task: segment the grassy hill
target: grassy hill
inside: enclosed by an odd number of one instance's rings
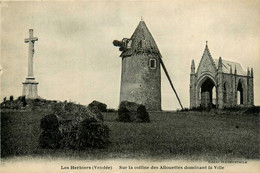
[[[243,159],[259,159],[260,155],[260,143],[259,136],[260,118],[258,114],[244,114],[240,111],[220,111],[214,110],[210,112],[150,112],[151,123],[126,123],[116,122],[117,113],[104,113],[105,124],[109,125],[110,131],[110,139],[111,143],[107,149],[89,149],[81,151],[69,150],[54,150],[40,149],[38,146],[38,139],[41,132],[40,125],[40,119],[49,113],[48,109],[41,110],[36,108],[35,110],[6,110],[1,112],[1,153],[3,158],[18,156],[47,157],[59,158],[62,157],[84,159],[99,159],[122,158],[166,159],[191,159],[199,160],[240,158]]]

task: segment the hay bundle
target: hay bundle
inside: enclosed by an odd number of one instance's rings
[[[84,149],[89,147],[96,148],[104,148],[109,142],[109,130],[107,126],[100,120],[96,114],[87,107],[82,106],[71,103],[57,103],[53,108],[53,113],[50,115],[46,115],[41,121],[41,127],[43,131],[39,139],[39,143],[40,147],[44,148],[48,148],[77,149]]]
[[[145,106],[144,105],[140,105],[137,110],[137,122],[150,122],[149,114],[148,113]]]
[[[40,136],[39,139],[39,145],[41,148],[48,149],[56,149],[60,148],[61,133],[57,130],[52,130],[54,131],[49,130],[47,131],[43,131]]]
[[[118,114],[117,121],[124,122],[150,122],[149,114],[148,113],[144,105],[139,104],[132,102],[125,101],[121,102],[118,110]]]
[[[46,131],[51,130],[55,130],[59,128],[59,124],[58,117],[56,115],[52,114],[48,115],[47,115],[41,119],[40,127],[44,130]]]
[[[106,145],[110,143],[109,140],[109,130],[108,126],[100,124],[96,119],[90,118],[91,119],[86,119],[83,121],[81,123],[79,131],[79,140],[78,142],[79,148],[83,149],[88,148],[102,148],[106,147]],[[92,135],[95,134],[97,135]]]
[[[101,112],[107,112],[107,105],[98,101],[95,100],[88,105],[88,106],[92,108],[97,109]]]
[[[130,117],[131,112],[125,107],[120,106],[118,110],[118,116],[116,120],[120,122],[131,122],[131,115]]]
[[[53,114],[49,114],[51,115],[46,115],[45,117],[41,119],[41,123],[40,126],[43,130],[39,138],[39,146],[42,148],[49,148],[53,149],[61,147],[60,146],[60,142],[59,142],[61,138],[61,134],[59,130],[59,121],[57,116]]]
[[[97,118],[102,121],[104,121],[104,116],[103,115],[97,107],[92,107],[88,106],[88,108],[91,113],[89,114],[92,114]]]

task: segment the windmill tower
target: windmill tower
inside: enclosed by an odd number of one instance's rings
[[[113,42],[115,46],[120,46],[120,51],[122,51],[120,56],[122,59],[121,83],[120,98],[120,102],[125,101],[135,102],[141,104],[145,105],[148,110],[161,110],[161,76],[159,59],[161,55],[157,46],[144,21],[141,20],[138,25],[130,39],[125,38],[121,41],[115,41]]]
[[[161,75],[160,64],[161,64],[170,82],[172,87],[173,87],[170,79],[166,69],[162,61],[160,52],[155,42],[144,21],[141,20],[138,25],[130,39],[125,38],[120,41],[114,40],[113,45],[121,48],[118,49],[122,52],[120,56],[122,59],[121,84],[120,95],[120,102],[125,101],[135,102],[146,106],[147,110],[161,110]]]

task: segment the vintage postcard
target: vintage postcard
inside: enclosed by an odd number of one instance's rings
[[[57,173],[88,173],[169,172],[260,172],[259,160],[260,156],[260,95],[260,0],[254,0],[192,0],[152,0],[114,0],[56,1],[0,1],[0,41],[1,61],[0,65],[1,115],[1,154],[0,173],[52,172]]]

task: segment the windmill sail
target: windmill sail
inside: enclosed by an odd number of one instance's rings
[[[173,85],[169,75],[165,66],[162,59],[160,57],[160,62],[166,75],[173,90],[177,98],[182,109],[183,109],[183,107],[177,93]]]

